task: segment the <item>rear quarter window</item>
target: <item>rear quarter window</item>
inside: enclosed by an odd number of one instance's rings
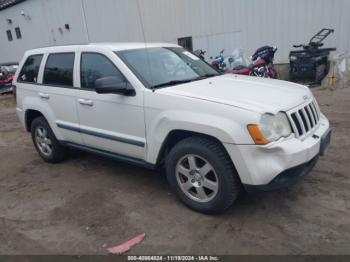
[[[74,65],[75,53],[58,53],[54,54],[50,54],[47,60],[44,72],[44,77],[43,84],[47,85],[67,87],[73,87],[73,73]]]
[[[41,54],[37,55],[33,55],[28,57],[23,66],[18,77],[17,82],[33,83],[37,83],[37,80],[40,67],[43,56],[44,55]]]

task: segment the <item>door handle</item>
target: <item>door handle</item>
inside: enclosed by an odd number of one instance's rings
[[[82,105],[89,106],[93,106],[94,104],[92,100],[78,99],[78,102]]]
[[[50,98],[49,94],[43,93],[39,93],[39,97],[43,99],[50,99]]]

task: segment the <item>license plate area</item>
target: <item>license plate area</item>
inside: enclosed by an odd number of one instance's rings
[[[331,140],[332,131],[330,128],[324,135],[321,139],[320,154],[322,156],[324,156],[330,144]]]

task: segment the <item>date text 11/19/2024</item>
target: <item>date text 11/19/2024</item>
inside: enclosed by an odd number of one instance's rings
[[[220,261],[220,258],[216,256],[205,256],[207,255],[199,256],[172,256],[168,255],[170,256],[128,256],[127,259],[129,261]]]

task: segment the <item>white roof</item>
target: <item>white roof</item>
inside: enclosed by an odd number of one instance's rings
[[[123,50],[136,49],[145,48],[164,47],[178,47],[178,45],[170,43],[146,43],[138,42],[130,43],[124,42],[126,43],[92,43],[88,45],[91,46],[102,46],[106,47],[110,49],[117,50]]]
[[[78,45],[74,45],[56,46],[40,48],[27,51],[28,54],[34,54],[48,52],[71,52],[78,49],[85,49],[90,51],[93,49],[98,50],[105,49],[103,50],[109,49],[107,50],[117,51],[137,49],[145,48],[164,47],[179,47],[178,45],[170,43],[128,43],[124,42],[126,43],[95,43]]]

